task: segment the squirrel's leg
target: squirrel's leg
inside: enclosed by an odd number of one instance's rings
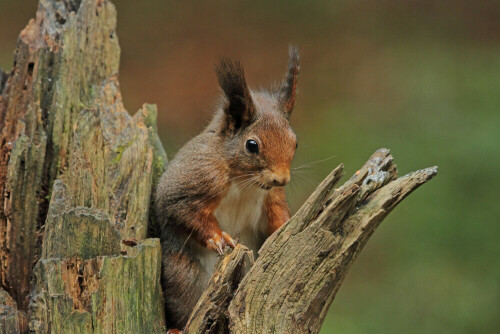
[[[204,246],[217,252],[222,255],[223,250],[226,245],[234,248],[236,245],[236,241],[227,233],[221,230],[219,224],[214,215],[215,209],[217,208],[218,202],[214,202],[206,208],[199,210],[193,219],[193,223],[190,226],[192,230],[194,238]]]
[[[289,220],[290,216],[290,211],[287,204],[285,196],[285,191],[283,187],[277,187],[270,190],[266,198],[265,203],[265,209],[267,217],[267,232],[269,236],[276,231],[280,227]]]
[[[162,262],[162,281],[164,294],[166,325],[171,328],[171,333],[175,333],[174,328],[183,328],[196,304],[203,292],[205,285],[200,278],[204,276],[203,268],[186,253],[170,250],[168,242],[161,245],[163,249]]]

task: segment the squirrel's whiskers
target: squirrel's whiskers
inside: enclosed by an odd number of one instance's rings
[[[164,289],[166,322],[170,328],[182,328],[203,291],[214,269],[218,254],[222,253],[225,246],[234,247],[236,242],[232,236],[239,236],[239,241],[256,253],[265,239],[287,221],[290,215],[284,189],[294,171],[290,168],[297,146],[297,139],[289,121],[295,102],[299,65],[299,54],[296,48],[291,47],[289,51],[289,62],[283,83],[270,91],[249,89],[241,64],[223,57],[215,68],[222,93],[220,105],[206,129],[183,146],[170,162],[159,182],[155,196],[155,213],[160,224],[162,251],[162,284]]]

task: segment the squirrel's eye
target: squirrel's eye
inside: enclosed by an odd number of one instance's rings
[[[259,152],[259,148],[258,144],[255,140],[251,139],[246,141],[246,148],[248,152],[255,154],[258,154]]]

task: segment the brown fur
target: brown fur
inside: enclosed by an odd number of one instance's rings
[[[280,227],[286,222],[290,219],[290,211],[286,201],[285,192],[283,187],[278,187],[271,190],[266,198],[265,207],[267,219],[268,219],[267,230],[268,235],[272,234]]]
[[[223,93],[223,102],[206,129],[182,147],[168,166],[158,185],[155,202],[157,217],[161,225],[161,237],[163,256],[163,280],[167,326],[182,328],[206,285],[211,274],[210,267],[214,251],[220,252],[224,246],[233,246],[237,242],[228,234],[223,231],[216,217],[240,217],[231,211],[231,204],[224,206],[220,205],[222,199],[242,205],[258,205],[256,215],[251,214],[254,209],[246,210],[250,221],[240,220],[232,225],[243,241],[254,242],[254,251],[258,249],[267,236],[272,233],[289,219],[289,211],[283,186],[290,180],[290,167],[296,148],[296,137],[288,120],[294,104],[298,70],[298,51],[291,47],[288,73],[281,87],[273,91],[252,91],[247,86],[242,66],[223,58],[216,70]],[[246,147],[249,140],[258,142],[258,153],[252,152]],[[246,193],[246,197],[237,197]]]

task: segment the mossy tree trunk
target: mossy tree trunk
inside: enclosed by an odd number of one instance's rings
[[[110,1],[92,0],[40,0],[36,16],[19,35],[12,72],[1,75],[0,122],[0,194],[0,279],[2,287],[13,297],[20,311],[19,321],[3,331],[8,333],[14,325],[21,332],[25,330],[24,313],[29,312],[29,330],[38,333],[161,333],[164,327],[160,281],[161,253],[158,239],[146,239],[153,188],[166,163],[166,157],[156,132],[156,106],[146,105],[132,117],[124,109],[117,79],[120,52],[116,31],[116,10]]]
[[[120,52],[116,32],[116,11],[110,0],[40,0],[36,16],[20,34],[15,54],[14,67],[8,75],[0,70],[0,304],[0,333],[62,333],[162,333],[165,329],[160,283],[161,253],[158,239],[147,239],[148,230],[154,230],[154,223],[149,214],[155,185],[166,164],[166,156],[156,133],[156,106],[146,105],[132,117],[124,110],[117,78]],[[257,259],[242,245],[222,256],[208,287],[194,311],[186,329],[189,333],[263,333],[318,332],[327,310],[350,266],[370,236],[388,213],[408,194],[436,174],[436,168],[421,170],[400,178],[388,150],[378,150],[347,183],[334,191],[334,186],[341,176],[342,165],[332,172],[288,223],[269,238],[260,251]]]

